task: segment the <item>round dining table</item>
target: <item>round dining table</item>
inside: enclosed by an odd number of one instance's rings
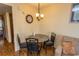
[[[49,39],[49,36],[48,36],[44,34],[37,34],[33,35],[30,35],[29,38],[37,38],[39,42],[43,42]]]

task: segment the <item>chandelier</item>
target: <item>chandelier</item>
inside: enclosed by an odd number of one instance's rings
[[[44,16],[45,15],[40,12],[40,3],[38,3],[38,12],[36,13],[36,17],[39,22],[41,19],[43,19]]]

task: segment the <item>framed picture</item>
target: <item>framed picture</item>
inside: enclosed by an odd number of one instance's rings
[[[30,14],[26,16],[26,22],[30,24],[34,21],[33,20],[32,14],[31,16]]]
[[[75,3],[72,5],[72,9],[71,18],[71,22],[79,22],[79,3]]]

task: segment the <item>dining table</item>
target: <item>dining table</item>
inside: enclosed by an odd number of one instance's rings
[[[49,39],[49,36],[44,34],[37,34],[33,35],[30,35],[29,38],[37,38],[38,40],[38,42],[43,42]]]

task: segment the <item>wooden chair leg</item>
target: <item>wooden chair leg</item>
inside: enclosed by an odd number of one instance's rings
[[[27,56],[29,56],[29,51],[27,51]]]
[[[47,45],[45,48],[45,52],[47,55]]]
[[[28,51],[27,52],[27,56],[33,55],[32,54],[32,52]]]
[[[37,56],[40,56],[40,51],[38,51],[37,54]]]
[[[53,56],[55,56],[55,47],[53,47],[52,51],[53,49]]]

